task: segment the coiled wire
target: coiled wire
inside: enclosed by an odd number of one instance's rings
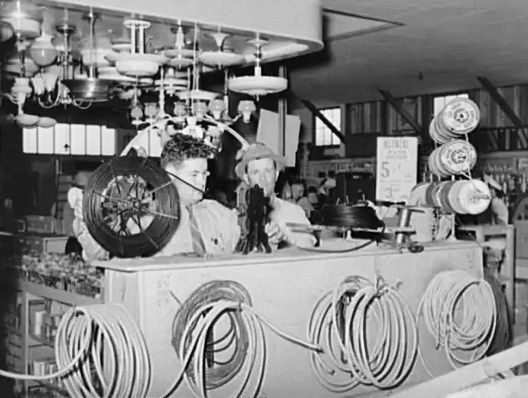
[[[375,211],[371,206],[339,204],[337,205],[327,205],[322,208],[320,213],[323,225],[339,226],[353,228],[376,229],[383,225],[377,216]]]
[[[493,291],[489,283],[482,279],[478,279],[461,269],[439,273],[432,279],[420,301],[417,312],[417,318],[422,315],[427,329],[434,338],[437,349],[443,347],[449,362],[454,368],[471,363],[480,359],[486,354],[495,334],[497,323],[497,310]],[[423,356],[420,355],[424,368],[433,377],[424,360]]]
[[[1,376],[22,380],[47,380],[61,377],[70,396],[77,398],[97,398],[101,397],[124,398],[145,398],[151,382],[151,366],[145,341],[139,329],[122,306],[110,304],[97,304],[89,306],[74,308],[65,313],[58,327],[55,342],[55,357],[59,370],[51,374],[38,376],[17,374],[0,370]]]
[[[310,360],[312,369],[322,385],[330,391],[337,393],[347,392],[360,384],[371,385],[384,389],[396,387],[407,378],[414,365],[418,348],[418,339],[415,321],[412,312],[402,296],[396,289],[384,283],[379,277],[375,283],[358,275],[345,279],[336,289],[323,295],[314,308],[311,314],[307,330],[308,339],[318,345],[325,338],[325,352],[310,352]],[[377,327],[373,328],[367,319],[372,319]]]
[[[227,332],[215,341],[208,341],[205,356],[217,356],[224,352],[232,351],[232,355],[223,362],[215,358],[211,360],[215,366],[207,367],[206,374],[206,382],[208,390],[218,388],[228,383],[238,374],[242,367],[248,347],[248,331],[239,311],[230,311],[226,314],[229,318],[230,326]],[[196,289],[192,294],[182,305],[178,310],[173,322],[173,337],[172,342],[178,357],[185,356],[191,342],[191,335],[187,335],[187,341],[183,339],[184,332],[194,315],[201,307],[223,300],[244,303],[251,306],[251,299],[246,289],[238,283],[231,281],[211,281]],[[192,367],[187,369],[187,378],[195,383],[196,376]]]
[[[193,395],[198,398],[208,397],[208,377],[205,364],[210,333],[215,324],[222,315],[236,312],[240,326],[240,330],[245,330],[247,342],[244,357],[238,372],[242,374],[238,389],[229,397],[236,397],[247,396],[256,397],[263,383],[267,360],[266,340],[263,326],[265,325],[279,336],[294,344],[302,346],[313,351],[321,351],[320,347],[314,344],[305,342],[280,331],[251,307],[250,300],[245,302],[237,300],[221,299],[219,293],[216,301],[213,300],[196,309],[186,324],[180,337],[178,337],[179,345],[177,352],[182,367],[172,386],[164,397],[170,396],[178,387],[183,377],[187,382]],[[228,285],[237,286],[232,282],[223,280],[221,288],[225,289]],[[211,284],[196,290],[201,293],[206,290],[211,289]],[[222,375],[221,381],[228,381],[227,375]],[[194,299],[199,293],[191,295]],[[191,367],[191,372],[186,370]],[[228,380],[234,379],[234,375]]]

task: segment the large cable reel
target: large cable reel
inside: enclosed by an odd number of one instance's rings
[[[163,248],[171,239],[180,224],[180,206],[178,193],[169,175],[152,160],[145,158],[124,156],[111,159],[97,168],[85,188],[83,199],[83,215],[89,233],[101,247],[114,256],[128,258],[146,256],[151,256]]]

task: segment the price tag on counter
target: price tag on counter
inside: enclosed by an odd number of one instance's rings
[[[400,202],[407,202],[412,188],[416,185],[417,177],[418,151],[418,137],[377,137],[377,144],[376,181],[376,199],[381,201]]]

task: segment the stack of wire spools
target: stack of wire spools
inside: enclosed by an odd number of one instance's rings
[[[439,114],[434,117],[429,126],[430,135],[437,146],[428,158],[429,172],[439,180],[421,183],[414,187],[411,193],[411,204],[439,208],[445,213],[458,214],[480,214],[488,208],[491,200],[491,194],[486,182],[471,178],[471,169],[475,166],[477,159],[477,153],[475,148],[468,140],[468,135],[478,126],[480,119],[480,113],[477,104],[466,98],[456,98],[449,102]]]

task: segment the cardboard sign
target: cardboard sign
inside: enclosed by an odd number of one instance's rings
[[[417,177],[418,147],[418,137],[378,137],[377,144],[376,187],[376,199],[381,201],[398,202],[407,202],[412,188],[416,185]]]

